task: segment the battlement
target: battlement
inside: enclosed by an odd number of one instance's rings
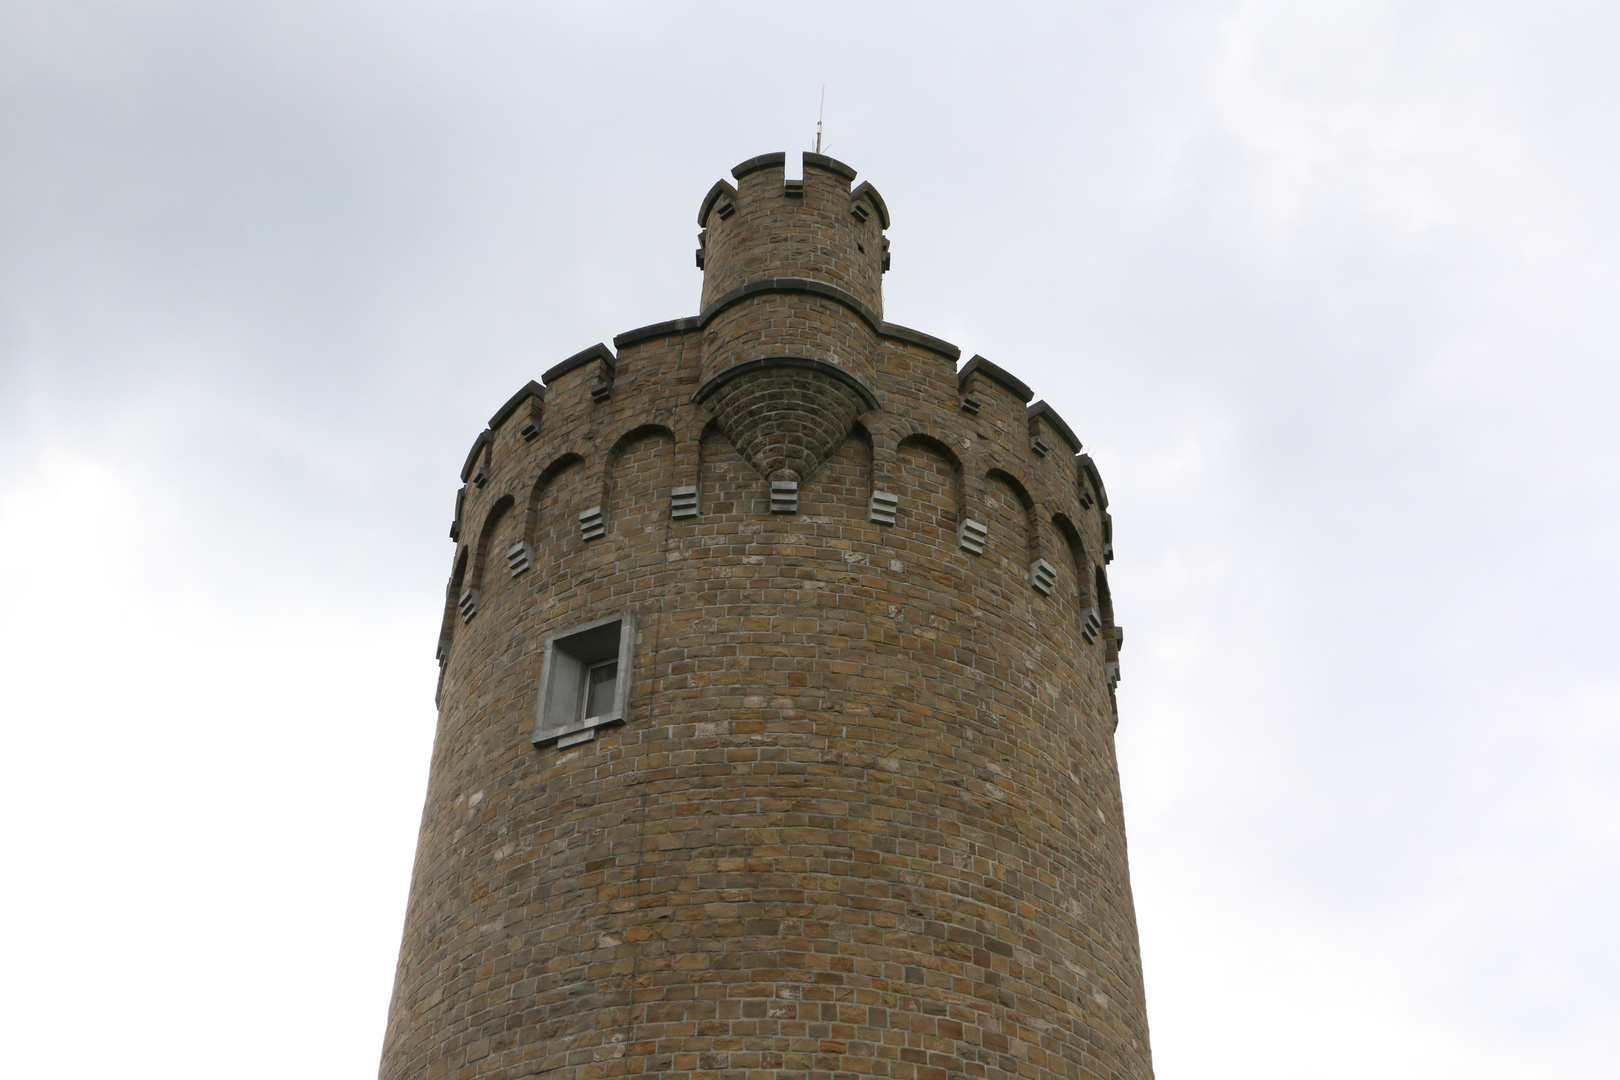
[[[734,185],[722,179],[713,186],[700,204],[698,266],[705,271],[701,307],[706,310],[719,298],[753,281],[775,278],[811,279],[837,288],[882,317],[881,279],[889,264],[888,243],[882,232],[889,226],[889,212],[881,196],[868,182],[851,189],[857,171],[832,157],[805,152],[801,180],[785,179],[785,153],[762,154],[733,168]]]
[[[1014,548],[1028,588],[1048,595],[1057,563],[1070,566],[1076,601],[1103,630],[1104,565],[1112,558],[1112,530],[1101,476],[1070,425],[1017,376],[979,354],[957,369],[960,350],[946,341],[883,321],[875,286],[868,303],[835,282],[852,280],[839,254],[873,255],[889,210],[867,182],[851,189],[856,170],[830,157],[806,153],[804,181],[786,181],[784,153],[753,157],[731,170],[737,186],[722,180],[704,198],[698,217],[712,243],[700,314],[629,330],[613,339],[570,355],[513,396],[478,436],[465,462],[452,533],[465,547],[447,602],[444,642],[471,616],[462,594],[481,589],[486,556],[475,550],[494,507],[510,505],[530,525],[516,542],[547,558],[535,529],[548,480],[577,467],[585,488],[577,498],[581,541],[613,537],[623,516],[665,513],[672,526],[699,529],[712,508],[705,492],[704,443],[721,437],[752,467],[759,509],[774,520],[831,511],[819,473],[861,443],[861,481],[839,513],[857,513],[878,528],[904,523],[918,509],[897,493],[915,487],[903,449],[929,445],[950,462],[952,516],[938,522],[932,541],[967,558]],[[656,431],[670,442],[669,506],[629,506],[614,479],[624,447]],[[867,258],[874,284],[882,271],[877,258]]]
[[[798,520],[857,517],[878,543],[886,528],[928,521],[927,543],[969,562],[991,553],[1018,567],[1022,587],[1043,598],[1064,581],[1088,640],[1102,643],[1117,671],[1117,642],[1103,569],[1112,557],[1112,528],[1100,474],[1070,425],[1017,376],[981,355],[956,367],[961,351],[949,342],[883,321],[879,311],[822,278],[759,276],[705,300],[700,314],[633,329],[581,351],[559,362],[508,402],[476,440],[464,467],[453,532],[464,547],[447,598],[443,643],[476,614],[491,550],[513,544],[540,561],[575,558],[611,566],[624,521],[663,520],[671,528],[700,533],[716,511],[730,517],[739,497],[717,506],[708,465],[719,439],[752,468],[729,483],[754,492],[744,502],[779,528]],[[789,195],[782,153],[747,160],[732,171],[740,187],[721,180],[704,198],[699,220],[747,224],[755,236],[779,228],[784,252],[796,251],[790,235],[803,220],[837,217],[836,229],[885,225],[888,211],[869,184],[850,190],[855,171],[832,159],[807,154],[804,192]],[[626,492],[623,459],[648,438],[668,446],[659,484],[634,505]],[[928,487],[913,472],[919,448],[927,448],[947,474],[949,515],[909,493]],[[548,548],[541,509],[565,475],[576,485]],[[528,524],[512,540],[478,549],[506,511]],[[859,473],[854,486],[829,486],[821,472]],[[524,425],[501,426],[527,402]],[[789,269],[816,273],[821,264],[803,260]]]

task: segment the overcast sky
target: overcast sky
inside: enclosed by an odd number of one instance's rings
[[[894,216],[885,315],[1008,367],[1063,413],[1101,466],[1117,528],[1112,588],[1125,637],[1118,737],[1156,1065],[1160,1080],[1609,1080],[1620,1073],[1620,370],[1620,9],[1611,3],[1123,2],[1038,6],[861,3],[566,6],[508,2],[0,0],[0,809],[7,824],[0,991],[8,1076],[346,1079],[375,1073],[436,720],[431,697],[457,471],[474,436],[511,392],[565,356],[632,327],[697,312],[696,209],[710,185],[747,156],[808,148],[824,83],[828,149],[880,189]]]

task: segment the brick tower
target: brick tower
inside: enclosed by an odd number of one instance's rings
[[[631,331],[565,360],[510,398],[475,441],[463,467],[451,537],[457,542],[440,643],[440,717],[381,1070],[384,1080],[644,1077],[1149,1080],[1151,1065],[1113,737],[1118,644],[1106,580],[1111,530],[1102,480],[1067,423],[1008,371],[935,338],[882,320],[881,279],[889,264],[885,201],[840,161],[805,153],[802,180],[787,180],[780,152],[745,161],[700,206],[701,314]]]

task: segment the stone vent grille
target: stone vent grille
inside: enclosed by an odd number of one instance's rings
[[[795,481],[771,481],[770,486],[770,509],[772,513],[792,514],[798,512],[798,492],[799,484]]]
[[[983,553],[988,534],[987,526],[983,523],[970,518],[963,521],[958,528],[958,544],[961,549],[975,555],[979,555]]]
[[[506,552],[506,557],[511,575],[515,577],[531,568],[533,561],[533,548],[529,543],[520,540],[513,543]]]
[[[698,488],[694,486],[679,486],[671,488],[670,499],[670,507],[672,519],[692,518],[698,516]]]

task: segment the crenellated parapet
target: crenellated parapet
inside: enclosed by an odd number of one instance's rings
[[[868,182],[851,188],[857,171],[830,157],[805,153],[801,180],[785,180],[785,154],[775,153],[752,158],[731,170],[737,185],[718,181],[700,205],[698,262],[705,275],[700,307],[705,312],[740,288],[767,279],[807,279],[825,283],[882,318],[881,279],[888,267],[887,242],[883,234],[889,224],[888,207]]]
[[[734,170],[739,187],[720,181],[704,200],[699,223],[706,222],[705,307],[699,315],[636,328],[566,358],[514,395],[477,437],[463,469],[452,534],[460,542],[447,598],[440,656],[447,660],[456,629],[476,616],[494,566],[516,577],[539,565],[614,565],[647,540],[625,524],[666,530],[665,546],[704,530],[715,509],[714,476],[704,477],[704,439],[721,437],[752,467],[753,505],[774,530],[791,529],[794,516],[827,514],[829,497],[846,501],[837,512],[879,547],[897,530],[966,569],[989,557],[1017,573],[1031,617],[1042,617],[1041,605],[1071,607],[1087,641],[1118,655],[1104,568],[1113,555],[1102,479],[1070,425],[1016,376],[980,355],[957,367],[961,351],[948,342],[881,320],[881,232],[889,211],[868,184],[851,191],[853,169],[807,153],[803,186],[783,181],[783,154],[755,158]],[[656,490],[616,483],[625,453],[652,437],[667,445]],[[856,433],[864,444],[857,488],[818,492],[817,473]],[[923,460],[948,477],[943,494],[916,471]],[[497,559],[484,549],[509,515]],[[556,503],[559,478],[567,474],[570,502]]]

